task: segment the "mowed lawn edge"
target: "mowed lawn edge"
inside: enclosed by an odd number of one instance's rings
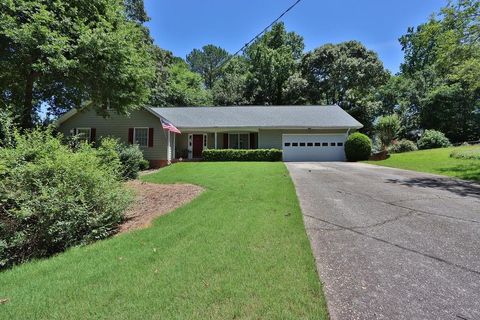
[[[157,218],[150,228],[125,234],[84,247],[72,249],[51,259],[28,263],[0,274],[0,298],[8,299],[7,303],[0,305],[0,318],[59,319],[184,319],[201,318],[218,319],[237,318],[256,319],[260,318],[279,319],[328,319],[328,313],[294,187],[284,163],[178,163],[141,179],[156,183],[176,183],[185,182],[200,185],[206,189],[197,199],[167,215]]]
[[[478,148],[478,146],[463,146],[461,147],[453,147],[414,151],[396,154],[392,154],[388,159],[380,161],[366,161],[364,162],[376,165],[409,170],[436,174],[448,176],[466,180],[480,181],[480,160],[459,159],[450,157],[450,153],[454,150],[470,150],[474,148]]]

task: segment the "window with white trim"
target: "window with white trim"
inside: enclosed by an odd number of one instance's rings
[[[134,128],[134,143],[140,145],[138,146],[147,147],[148,145],[148,128]]]
[[[78,136],[78,140],[82,142],[88,143],[90,140],[91,132],[91,128],[76,128],[76,132],[74,133]]]
[[[235,134],[228,134],[228,148],[231,149],[249,149],[249,133],[241,134],[233,133]]]

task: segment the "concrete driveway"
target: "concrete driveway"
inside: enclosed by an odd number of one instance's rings
[[[307,232],[310,239],[320,277],[323,282],[330,313],[332,319],[480,319],[480,185],[434,175],[357,163],[287,163],[300,200]]]

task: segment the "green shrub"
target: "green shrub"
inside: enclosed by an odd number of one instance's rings
[[[394,143],[389,147],[388,151],[391,153],[401,153],[406,152],[415,151],[418,149],[415,143],[412,141],[406,139],[402,139]]]
[[[349,161],[357,161],[368,160],[370,156],[372,149],[372,143],[369,137],[359,132],[356,132],[350,135],[349,135],[346,141],[345,146],[345,152],[346,156]]]
[[[442,132],[434,130],[426,130],[418,141],[417,145],[419,149],[429,149],[447,147],[451,146],[451,144],[449,140]]]
[[[460,159],[476,160],[480,160],[480,146],[476,147],[468,148],[457,148],[450,153],[450,157]]]
[[[122,177],[125,179],[133,179],[137,178],[139,171],[147,169],[149,165],[148,161],[144,159],[143,154],[141,150],[138,145],[128,145],[120,143],[117,149],[122,166]]]
[[[99,151],[86,144],[82,145],[76,152],[61,142],[61,138],[52,136],[51,130],[43,131],[38,129],[22,135],[15,133],[15,147],[0,148],[0,270],[31,259],[46,257],[62,251],[69,247],[88,243],[108,237],[116,231],[118,224],[122,221],[124,212],[132,198],[118,178],[118,167],[105,161],[98,155]]]
[[[110,167],[112,171],[116,173],[120,178],[124,179],[123,175],[123,171],[124,171],[122,162],[120,160],[120,156],[118,151],[119,147],[119,143],[118,139],[112,138],[103,138],[100,142],[99,146],[97,149],[97,157],[99,157],[101,165],[108,166]]]
[[[202,152],[203,160],[208,161],[282,161],[282,151],[277,149],[207,149]]]
[[[142,170],[148,169],[149,165],[148,161],[144,159],[141,149],[136,145],[128,145],[121,142],[117,138],[106,137],[101,140],[98,150],[98,155],[100,156],[102,163],[108,163],[112,166],[118,169],[118,173],[123,180],[135,179],[138,175],[138,172]]]

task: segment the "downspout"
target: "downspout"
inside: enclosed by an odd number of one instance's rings
[[[176,158],[176,133],[174,133],[173,136],[173,143],[172,158],[174,161]]]
[[[167,134],[167,141],[168,139],[167,146],[167,161],[169,165],[171,162],[171,143],[170,132],[168,129]]]

